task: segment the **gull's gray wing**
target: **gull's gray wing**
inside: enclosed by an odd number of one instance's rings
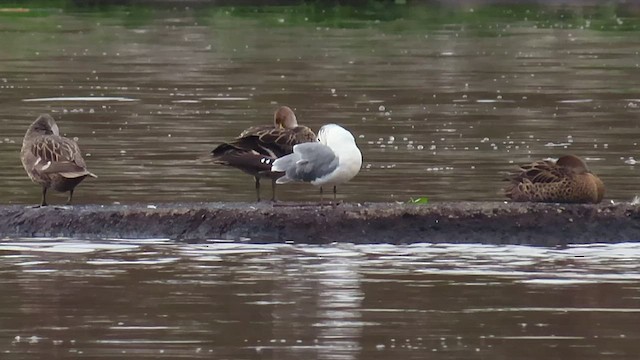
[[[277,180],[277,183],[285,183],[293,181],[298,181],[311,182],[321,178],[333,172],[338,166],[339,160],[335,153],[327,146],[318,142],[311,142],[294,145],[293,153],[278,159],[273,164],[272,171],[278,171],[285,172],[285,175]]]

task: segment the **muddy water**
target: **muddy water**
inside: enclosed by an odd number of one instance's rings
[[[638,166],[634,165],[638,147],[640,37],[635,27],[615,31],[635,19],[607,16],[615,25],[605,29],[587,19],[581,23],[565,23],[536,14],[507,21],[491,19],[465,23],[463,15],[439,26],[409,17],[391,21],[314,22],[306,16],[276,11],[239,16],[231,12],[189,10],[99,13],[75,13],[47,9],[21,15],[3,15],[0,24],[0,171],[2,178],[1,203],[37,203],[40,190],[27,180],[17,156],[25,128],[39,113],[54,113],[66,135],[77,138],[91,170],[101,177],[84,182],[77,191],[78,203],[113,203],[205,200],[216,201],[253,201],[253,179],[236,170],[200,163],[195,160],[250,125],[271,123],[272,110],[284,103],[296,109],[300,122],[315,129],[328,122],[341,123],[355,134],[365,158],[360,175],[338,191],[346,201],[403,201],[424,195],[432,200],[500,200],[500,173],[522,162],[569,153],[586,157],[593,171],[601,175],[608,187],[607,199],[627,200],[637,193]],[[279,188],[283,200],[316,199],[316,189],[304,184]]]
[[[640,247],[636,244],[580,246],[562,250],[510,246],[502,247],[471,245],[355,246],[346,244],[320,247],[301,245],[249,245],[215,242],[197,245],[177,244],[160,240],[136,241],[112,240],[99,243],[65,239],[19,239],[0,242],[0,282],[2,289],[0,312],[0,351],[3,359],[41,359],[45,358],[102,359],[179,358],[202,359],[511,359],[638,359],[640,331]]]

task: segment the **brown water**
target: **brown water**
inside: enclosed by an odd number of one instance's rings
[[[253,179],[236,170],[195,162],[198,157],[252,125],[271,123],[273,109],[284,103],[296,109],[300,122],[315,129],[328,122],[340,123],[354,132],[364,156],[363,170],[352,182],[339,188],[340,196],[347,201],[402,201],[426,195],[431,200],[500,200],[501,173],[520,163],[572,152],[587,158],[591,169],[603,178],[608,188],[607,199],[628,200],[637,194],[637,168],[628,158],[637,156],[640,95],[640,31],[603,31],[595,25],[541,27],[534,21],[476,24],[453,23],[434,28],[409,19],[390,22],[353,22],[350,29],[308,23],[290,24],[290,17],[235,16],[221,12],[204,13],[187,10],[155,11],[141,22],[89,13],[45,12],[46,16],[0,18],[0,172],[2,176],[1,203],[36,203],[40,190],[27,179],[18,158],[21,139],[30,122],[40,113],[54,113],[65,135],[78,138],[90,169],[101,177],[85,181],[77,191],[77,203],[208,201],[254,201]],[[317,190],[308,184],[280,187],[282,200],[317,199]]]
[[[112,240],[97,243],[66,239],[16,239],[0,243],[0,351],[2,359],[385,359],[634,359],[640,354],[640,245],[632,244],[579,246],[563,250],[508,246],[418,244],[410,246],[370,245],[246,245],[212,241],[198,246],[159,240],[138,241]]]

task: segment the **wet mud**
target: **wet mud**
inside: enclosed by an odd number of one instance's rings
[[[572,243],[617,242],[639,241],[640,237],[640,208],[629,204],[581,205],[515,203],[493,202],[456,202],[421,205],[386,203],[342,204],[335,207],[310,204],[273,204],[265,202],[253,204],[243,203],[194,203],[190,204],[85,206],[33,208],[14,205],[0,207],[0,233],[4,237],[69,237],[95,239],[102,238],[168,238],[180,241],[201,242],[211,239],[224,239],[259,243],[282,242],[321,244],[334,242],[403,244],[421,242],[442,243],[522,244],[544,246],[559,246]]]

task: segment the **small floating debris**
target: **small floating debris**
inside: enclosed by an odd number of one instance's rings
[[[386,100],[376,99],[366,99],[364,100],[358,100],[357,99],[356,104],[375,104],[384,103],[385,101]],[[363,95],[363,97],[366,97],[366,95]],[[368,111],[369,111],[368,107],[367,110]]]
[[[445,166],[447,167],[430,167],[425,170],[429,172],[436,171],[447,171],[454,170],[454,168],[450,166]]]
[[[512,103],[516,101],[511,100],[505,100],[501,98],[497,99],[477,99],[476,102],[479,103]]]
[[[559,103],[588,103],[593,102],[593,99],[570,99],[568,100],[564,100],[556,101]]]
[[[567,142],[561,143],[556,143],[550,142],[546,144],[543,146],[548,147],[566,147],[572,145],[572,144]]]
[[[23,99],[22,102],[56,102],[61,101],[59,102],[66,101],[109,101],[128,102],[139,101],[139,99],[128,98],[124,97],[52,97],[48,98],[39,98]]]
[[[150,205],[152,204],[146,206],[148,207],[146,208],[151,209],[157,209],[157,206],[155,205]]]
[[[636,161],[633,157],[627,157],[629,158],[625,160],[624,163],[630,165],[635,165],[637,163],[637,159]]]
[[[200,98],[200,100],[207,101],[245,101],[250,99],[247,97],[208,97],[206,98]]]
[[[176,100],[172,101],[172,103],[201,103],[201,101],[199,100]]]

